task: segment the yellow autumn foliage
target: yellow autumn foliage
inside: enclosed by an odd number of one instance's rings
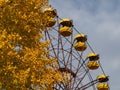
[[[49,45],[49,41],[40,42],[40,38],[41,40],[43,36],[40,30],[42,30],[43,27],[42,22],[42,8],[47,5],[48,5],[48,0],[0,0],[0,87],[1,89],[12,90],[29,90],[31,86],[34,89],[38,87],[42,90],[53,90],[53,84],[59,83],[59,82],[63,81],[63,79],[61,73],[56,69],[51,66],[53,65],[57,67],[56,61],[57,62],[55,58],[48,58],[49,52],[47,49]]]

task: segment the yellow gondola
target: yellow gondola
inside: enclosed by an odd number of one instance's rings
[[[82,51],[86,50],[87,47],[85,43],[83,42],[77,42],[74,44],[74,48],[78,51]]]
[[[99,68],[99,66],[98,62],[94,61],[89,61],[87,64],[87,66],[90,70],[94,70]]]
[[[71,35],[72,33],[72,31],[70,27],[66,26],[62,27],[61,27],[59,31],[62,36],[66,37]]]
[[[83,34],[77,34],[74,38],[75,41],[76,39],[78,43],[78,41],[84,42],[87,41],[87,35]]]
[[[105,83],[100,83],[98,84],[97,85],[97,89],[100,90],[109,90],[109,85]]]
[[[99,59],[99,54],[94,53],[90,53],[89,55],[88,53],[87,59],[88,57],[90,61],[95,61]]]
[[[46,27],[51,27],[55,25],[56,21],[54,18],[50,18],[46,20]]]
[[[100,74],[97,78],[98,81],[101,82],[106,82],[110,79],[107,78],[109,77],[103,74],[101,76]]]
[[[60,23],[62,26],[66,26],[71,27],[73,26],[73,21],[67,18],[65,18],[61,20]]]
[[[46,8],[43,12],[45,16],[49,16],[53,18],[56,16],[57,16],[56,10],[50,7],[48,8]]]

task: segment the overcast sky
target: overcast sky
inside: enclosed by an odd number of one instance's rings
[[[50,0],[50,2],[55,9],[56,7],[59,17],[63,18],[66,17],[67,17],[72,19],[76,28],[82,32],[88,35],[88,39],[91,45],[94,49],[96,52],[100,54],[100,58],[102,65],[102,66],[106,73],[107,74],[110,76],[110,84],[111,90],[120,90],[120,50],[120,10],[120,0]]]

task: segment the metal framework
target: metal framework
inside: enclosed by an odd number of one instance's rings
[[[63,73],[63,77],[65,75],[69,76],[68,77],[66,81],[69,81],[65,83],[62,82],[54,85],[53,89],[56,90],[85,90],[89,88],[89,90],[97,90],[96,88],[96,84],[100,82],[99,81],[98,78],[97,80],[93,73],[95,73],[98,69],[96,70],[90,70],[87,65],[87,64],[89,61],[88,56],[87,58],[86,53],[95,53],[95,52],[90,45],[88,41],[85,42],[86,46],[87,44],[87,49],[85,50],[80,51],[76,50],[74,45],[76,42],[75,38],[74,38],[76,34],[81,34],[70,22],[69,25],[68,25],[72,31],[71,35],[69,35],[71,33],[70,31],[69,34],[68,34],[69,36],[62,36],[67,34],[62,34],[61,35],[60,29],[62,26],[60,24],[62,19],[57,15],[54,17],[56,21],[56,22],[55,26],[53,23],[46,27],[46,30],[44,30],[45,40],[47,40],[51,42],[49,47],[48,50],[50,50],[49,57],[53,57],[57,58],[58,64],[59,67],[56,67],[59,71]],[[99,67],[99,72],[100,70],[102,74],[106,75],[101,65],[99,59],[98,61]],[[63,24],[67,26],[67,24],[69,21],[64,22],[66,23],[61,23]],[[50,17],[52,16],[48,15],[49,18],[52,18]],[[53,22],[48,20],[47,22]],[[108,89],[103,89],[106,90],[110,90]],[[50,14],[52,13],[51,11]],[[102,90],[101,88],[100,90]],[[50,9],[49,10],[50,12]]]

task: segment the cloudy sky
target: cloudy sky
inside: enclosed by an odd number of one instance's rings
[[[96,52],[100,54],[100,58],[102,65],[102,66],[107,74],[110,76],[110,86],[111,90],[120,90],[120,50],[120,10],[120,0],[50,0],[50,2],[55,9],[56,7],[59,17],[63,18],[67,17],[72,19],[74,23],[74,25],[79,31],[88,35],[88,39],[91,45],[94,49]]]

